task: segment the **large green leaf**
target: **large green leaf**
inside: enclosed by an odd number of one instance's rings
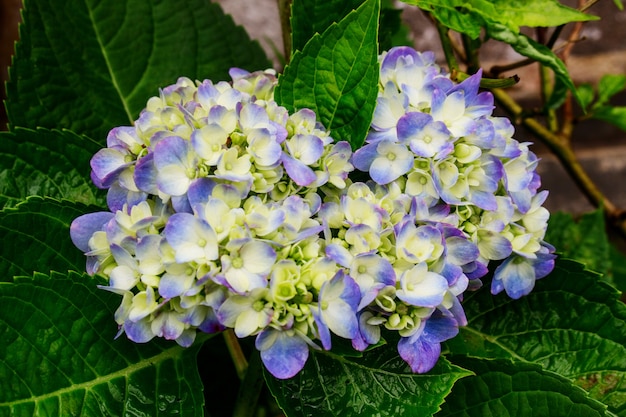
[[[504,295],[492,296],[487,288],[467,296],[464,305],[469,322],[466,328],[461,328],[460,336],[447,343],[451,352],[487,358],[503,358],[542,365],[545,369],[558,374],[589,391],[591,397],[609,406],[609,410],[621,416],[626,416],[626,305],[619,301],[617,291],[599,280],[597,274],[586,270],[578,263],[566,260],[559,260],[553,273],[538,282],[533,292],[519,300],[512,300]]]
[[[52,131],[44,129],[34,130],[19,128],[11,132],[0,132],[0,207],[13,206],[27,197],[35,195],[71,200],[87,204],[105,206],[105,193],[95,188],[90,180],[90,167],[89,162],[94,153],[100,149],[100,145],[85,137],[81,137],[69,131]]]
[[[607,274],[610,269],[609,249],[610,245],[606,230],[606,225],[603,210],[599,209],[582,215],[576,221],[571,214],[562,212],[552,213],[548,225],[545,240],[557,248],[558,253],[565,257],[574,259],[584,264],[589,269],[602,274]]]
[[[365,0],[350,0],[339,2],[335,0],[298,0],[293,2],[291,12],[292,47],[294,52],[297,50],[302,50],[304,46],[313,35],[317,33],[323,33],[332,23],[340,21],[353,10],[358,8]]]
[[[67,128],[79,134],[85,134],[103,143],[108,130],[117,125],[127,125],[135,120],[149,97],[158,95],[158,88],[174,83],[178,77],[185,76],[194,79],[227,79],[228,68],[236,66],[250,70],[265,69],[270,65],[262,49],[216,5],[204,0],[175,1],[121,0],[25,0],[20,37],[7,88],[7,110],[11,127],[30,127]]]
[[[115,340],[116,329],[113,314],[120,302],[120,296],[97,288],[90,278],[74,273],[67,276],[55,273],[50,276],[36,273],[33,278],[21,278],[12,283],[0,283],[0,378],[0,416],[144,416],[163,416],[168,415],[201,416],[203,405],[202,387],[196,365],[196,355],[199,344],[186,350],[171,342],[157,341],[142,345],[132,343],[123,336]]]
[[[596,16],[589,15],[563,5],[558,0],[401,0],[405,3],[415,5],[436,15],[440,21],[450,28],[476,38],[480,33],[482,22],[491,23],[499,23],[505,25],[512,31],[519,32],[520,27],[524,26],[535,27],[549,27],[558,26],[570,22],[596,20]]]
[[[0,281],[10,281],[15,275],[24,275],[29,276],[36,272],[62,271],[73,270],[81,271],[85,269],[85,256],[71,242],[69,231],[70,224],[77,217],[90,211],[96,211],[95,207],[89,207],[82,204],[37,197],[33,197],[13,208],[8,208],[0,211],[0,242],[2,242],[2,251],[0,251]]]
[[[365,353],[360,357],[343,357],[335,354],[313,351],[304,369],[291,380],[277,380],[266,373],[266,379],[271,390],[280,405],[288,416],[382,416],[396,417],[409,416],[428,416],[438,411],[439,407],[455,382],[472,373],[450,364],[446,359],[441,358],[433,370],[424,375],[415,374],[399,356],[396,347],[391,345],[385,345]]]
[[[345,140],[351,143],[354,148],[358,148],[364,141],[374,109],[378,90],[378,63],[377,32],[380,7],[380,0],[367,0],[356,10],[350,13],[338,23],[333,24],[322,34],[316,34],[304,47],[302,51],[296,51],[284,72],[275,91],[275,100],[292,112],[304,108],[313,109],[326,128],[330,129],[334,140]]]
[[[552,372],[544,370],[539,365],[500,360],[492,360],[462,357],[453,357],[454,362],[474,372],[476,375],[457,382],[437,417],[573,417],[598,417],[606,415],[605,408],[602,404],[589,398],[583,390],[573,385],[566,379]]]
[[[584,214],[575,220],[571,214],[562,212],[551,213],[545,240],[551,243],[563,257],[574,259],[584,264],[589,269],[602,274],[601,279],[622,291],[626,290],[626,256],[611,244],[606,232],[605,215],[601,208]]]

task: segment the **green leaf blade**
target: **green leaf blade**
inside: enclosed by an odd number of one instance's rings
[[[491,360],[454,356],[452,361],[474,372],[475,376],[458,381],[437,417],[482,417],[486,416],[511,417],[564,417],[571,416],[598,417],[606,415],[604,405],[589,398],[584,391],[573,385],[566,379],[533,364],[515,363],[504,360]]]
[[[560,212],[552,213],[549,221],[545,239],[557,248],[558,252],[564,257],[576,260],[586,265],[588,269],[605,275],[610,268],[609,251],[610,243],[605,229],[606,224],[603,210],[599,209],[582,215],[576,222],[571,214]]]
[[[451,364],[445,358],[441,358],[433,370],[423,375],[413,373],[408,366],[399,356],[395,346],[386,345],[364,353],[361,358],[343,357],[333,354],[313,352],[303,371],[290,380],[277,380],[266,373],[266,379],[271,390],[283,410],[290,416],[304,416],[373,415],[394,417],[411,416],[427,416],[436,413],[453,385],[459,379],[471,374],[467,371]]]
[[[556,0],[496,0],[491,2],[494,7],[495,14],[488,15],[488,18],[503,23],[508,22],[518,28],[523,26],[532,27],[553,27],[572,22],[598,20],[596,16],[583,13],[562,4]],[[487,8],[483,10],[491,10]]]
[[[622,91],[626,88],[626,75],[618,74],[604,74],[598,84],[598,97],[597,104],[602,105],[606,104],[613,96]]]
[[[346,140],[356,149],[363,143],[370,124],[378,91],[377,31],[380,8],[379,0],[368,0],[358,9],[350,13],[338,23],[332,25],[321,35],[315,35],[302,50],[295,53],[290,64],[280,78],[274,94],[277,102],[292,112],[306,107],[315,111],[323,125],[329,130],[336,141]]]
[[[114,340],[116,330],[112,315],[120,301],[120,296],[95,288],[88,277],[73,273],[68,276],[54,273],[50,275],[35,274],[33,278],[23,278],[11,283],[0,283],[0,294],[4,302],[0,308],[0,335],[6,343],[0,348],[0,387],[4,388],[0,394],[0,415],[31,415],[44,416],[67,415],[124,415],[128,413],[157,416],[174,414],[202,416],[203,395],[195,360],[199,344],[187,349],[162,341],[140,345],[132,343],[123,337]]]
[[[42,129],[33,130],[18,128],[11,132],[0,132],[0,207],[11,207],[31,196],[44,196],[59,199],[66,199],[81,203],[106,207],[106,196],[104,191],[96,189],[90,181],[90,159],[101,147],[89,138],[79,136],[69,131],[53,131]]]
[[[591,117],[595,119],[601,120],[612,124],[617,127],[623,131],[626,131],[626,106],[610,106],[603,106],[593,109]]]
[[[587,388],[594,399],[609,405],[609,410],[619,415],[626,415],[626,330],[626,306],[619,300],[617,291],[599,280],[598,275],[583,269],[581,265],[573,261],[559,260],[553,274],[537,282],[536,288],[528,296],[516,301],[503,296],[493,296],[486,290],[468,296],[464,304],[469,322],[467,327],[461,329],[460,336],[447,343],[449,350],[456,354],[463,354],[484,358],[496,358],[511,359],[517,362],[537,364],[568,379],[573,383]]]
[[[572,22],[596,20],[596,16],[586,14],[561,4],[556,0],[427,0],[401,0],[406,3],[415,5],[434,14],[445,25],[455,30],[475,38],[479,35],[482,21],[488,25],[495,23],[503,24],[513,31],[518,32],[521,26],[534,27],[553,27]]]
[[[130,124],[144,107],[149,97],[158,95],[158,88],[172,84],[181,76],[197,79],[209,78],[218,81],[227,78],[229,69],[233,66],[253,70],[269,68],[270,64],[259,44],[250,40],[245,31],[224,14],[218,5],[196,0],[182,3],[170,0],[156,3],[145,1],[93,1],[68,3],[60,0],[31,0],[26,2],[23,12],[24,19],[7,90],[7,109],[11,128],[18,126],[32,128],[41,127],[66,129],[95,138],[102,144],[111,127]]]
[[[97,211],[97,207],[64,201],[33,197],[13,208],[0,211],[0,241],[9,243],[3,245],[3,250],[0,256],[0,281],[10,281],[14,276],[23,275],[29,276],[34,272],[65,271],[70,270],[81,271],[85,269],[85,256],[71,242],[69,231],[71,222],[79,216],[91,211]]]
[[[340,21],[353,10],[358,8],[365,0],[353,0],[338,2],[331,0],[303,0],[294,2],[292,6],[291,13],[292,45],[293,51],[302,50],[308,40],[317,33],[322,33],[333,23]]]

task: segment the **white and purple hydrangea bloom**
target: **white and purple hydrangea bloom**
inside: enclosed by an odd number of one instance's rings
[[[480,72],[457,84],[435,64],[433,55],[420,53],[408,47],[397,47],[382,55],[378,103],[366,144],[353,154],[353,165],[359,170],[369,172],[371,179],[382,186],[399,180],[407,194],[421,197],[431,207],[444,205],[450,208],[452,225],[459,228],[480,250],[479,262],[467,265],[464,270],[469,272],[473,268],[472,278],[477,278],[491,260],[504,261],[498,269],[493,288],[494,294],[504,290],[516,299],[530,292],[535,280],[545,275],[551,268],[553,256],[551,246],[542,241],[546,226],[547,211],[537,212],[537,198],[540,181],[536,173],[537,159],[525,143],[521,144],[512,138],[514,130],[509,120],[491,115],[494,105],[493,96],[488,92],[479,92]],[[400,236],[399,255],[414,252],[401,249],[407,245],[407,231],[403,231]],[[392,165],[391,160],[415,160],[411,167],[400,162]],[[527,226],[522,219],[529,218]]]
[[[277,80],[273,71],[251,73],[236,68],[230,71],[232,82],[194,82],[184,77],[149,100],[134,126],[115,127],[107,137],[107,147],[95,154],[91,162],[93,183],[107,190],[108,211],[80,216],[71,225],[72,242],[87,255],[87,272],[107,276],[109,284],[101,287],[123,297],[114,317],[122,334],[140,344],[158,336],[189,347],[199,331],[210,333],[229,329],[238,337],[256,337],[255,345],[267,370],[277,378],[292,378],[305,367],[311,349],[331,350],[334,337],[345,338],[359,351],[383,342],[386,330],[399,334],[398,352],[414,372],[429,372],[441,354],[441,343],[455,336],[467,322],[462,303],[464,292],[479,288],[491,261],[498,261],[490,291],[518,298],[531,292],[536,280],[546,276],[554,267],[554,248],[543,241],[549,213],[542,207],[548,192],[539,192],[540,180],[535,171],[539,159],[525,145],[512,138],[515,129],[507,119],[492,116],[493,96],[479,90],[480,72],[457,84],[434,62],[434,55],[399,46],[381,56],[379,96],[365,144],[353,153],[350,143],[334,141],[309,108],[290,114],[272,99]],[[355,169],[369,173],[368,182],[356,182],[349,174]]]

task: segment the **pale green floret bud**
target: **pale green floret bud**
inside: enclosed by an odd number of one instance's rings
[[[376,305],[383,310],[390,313],[395,311],[397,306],[396,307],[395,296],[396,288],[392,286],[387,286],[381,290],[377,296],[375,300]]]
[[[390,316],[385,324],[385,327],[390,330],[396,330],[401,332],[401,336],[403,332],[412,332],[415,326],[415,322],[411,316],[407,315],[402,315],[395,313]]]
[[[482,154],[481,150],[476,146],[466,144],[462,143],[457,143],[453,154],[457,159],[457,161],[464,164],[468,164],[477,160]]]

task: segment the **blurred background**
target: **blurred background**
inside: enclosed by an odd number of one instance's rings
[[[603,74],[626,74],[626,11],[619,11],[612,0],[602,0],[590,9],[590,13],[601,17],[601,20],[586,23],[582,32],[583,39],[574,46],[568,64],[574,82],[595,84]],[[595,121],[588,121],[576,127],[573,139],[574,148],[583,165],[605,194],[620,208],[626,209],[626,133],[608,124]],[[217,0],[226,12],[232,15],[235,21],[245,27],[252,38],[257,39],[279,68],[283,46],[276,0]],[[542,158],[538,170],[542,177],[543,188],[550,190],[550,195],[545,205],[550,211],[563,210],[577,215],[593,209],[553,155],[522,128],[518,128],[516,138],[520,141],[528,141],[536,143],[531,149]],[[21,0],[0,0],[0,74],[3,86],[8,78],[8,69],[18,35]],[[436,30],[425,16],[414,7],[405,6],[401,16],[409,29],[407,36],[409,42],[419,50],[441,51]],[[538,65],[531,65],[506,74],[517,74],[521,81],[509,91],[525,107],[539,106]],[[506,45],[487,43],[482,52],[483,67],[517,61],[519,57]],[[622,92],[612,100],[612,105],[626,105],[626,93]],[[3,105],[0,111],[0,130],[6,129],[6,115]],[[575,7],[576,1],[567,0],[562,3]],[[438,53],[440,61],[444,63],[442,54]],[[2,100],[6,96],[2,87]]]

